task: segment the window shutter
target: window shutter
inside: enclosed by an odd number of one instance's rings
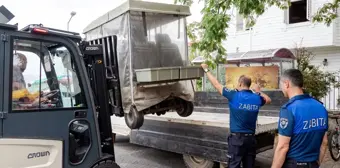
[[[306,17],[310,22],[312,19],[313,12],[312,14],[313,10],[312,12],[313,8],[312,4],[313,6],[312,1],[312,0],[307,0],[307,1],[306,7],[307,11]]]

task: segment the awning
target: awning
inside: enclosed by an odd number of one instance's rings
[[[292,51],[286,48],[278,48],[280,49],[276,49],[262,50],[245,52],[235,53],[231,53],[227,54],[227,64],[257,63],[264,63],[283,62],[290,61],[288,62],[295,60],[296,58],[292,52]],[[204,62],[204,60],[203,56],[200,56],[195,58],[192,62],[193,63],[200,63]]]

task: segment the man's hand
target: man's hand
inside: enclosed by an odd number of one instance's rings
[[[203,63],[202,65],[201,63],[201,67],[204,69],[210,68],[208,66],[208,65]]]
[[[255,83],[255,85],[254,83],[251,89],[258,93],[261,92],[261,89],[259,85]]]
[[[32,103],[32,105],[36,106],[39,105],[39,97],[37,97]],[[41,97],[40,99],[40,103],[44,103],[44,102],[48,101],[48,98],[44,97]]]

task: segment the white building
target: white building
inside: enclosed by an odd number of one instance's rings
[[[256,25],[249,29],[245,26],[246,21],[239,15],[237,11],[233,11],[234,16],[229,27],[227,40],[225,45],[229,55],[241,55],[247,52],[255,53],[259,51],[281,48],[285,48],[294,49],[296,45],[301,43],[303,47],[307,47],[309,51],[312,51],[315,55],[314,59],[312,63],[327,71],[336,71],[340,70],[340,18],[338,18],[328,27],[322,23],[311,23],[311,16],[315,14],[318,8],[322,7],[324,3],[329,2],[326,0],[292,0],[292,4],[290,8],[286,10],[282,10],[277,7],[271,7],[262,15],[257,20]],[[327,108],[332,109],[337,109],[337,101],[339,97],[339,93],[338,89],[333,89],[323,100]]]

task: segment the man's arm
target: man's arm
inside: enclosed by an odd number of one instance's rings
[[[206,75],[209,80],[219,93],[230,101],[231,101],[233,97],[236,92],[237,91],[228,89],[219,83],[217,79],[209,72],[207,72]],[[203,64],[201,65],[203,69],[207,69],[209,67],[205,64]]]
[[[265,104],[270,104],[271,102],[271,98],[266,94],[260,91],[261,92],[259,92],[261,97],[265,100]]]
[[[281,108],[280,115],[278,125],[278,131],[279,135],[278,138],[278,142],[274,155],[272,166],[272,168],[281,168],[283,165],[285,161],[287,152],[289,151],[289,146],[291,138],[291,137],[293,134],[294,123],[294,119],[293,115],[290,111],[285,108],[283,108],[282,110]]]
[[[223,94],[222,90],[223,92],[223,87],[218,81],[210,72],[210,71],[206,73],[206,75],[208,79],[217,91],[222,95]],[[208,69],[208,65],[204,64],[201,65],[203,69]]]
[[[271,98],[266,94],[262,92],[261,91],[260,86],[258,84],[254,84],[252,89],[256,92],[260,94],[259,95],[264,99],[264,104],[270,104],[271,102]]]
[[[219,83],[217,79],[210,73],[212,72],[207,72],[206,75],[209,80],[214,87],[214,89],[215,87],[217,91],[222,95],[223,86]]]
[[[320,149],[319,160],[319,164],[320,166],[324,158],[326,152],[328,141],[327,132],[326,132],[323,138],[323,139]]]
[[[286,157],[286,155],[289,149],[289,145],[290,141],[291,138],[286,136],[278,135],[278,142],[274,155],[272,166],[272,168],[281,168],[283,165],[285,161]]]

